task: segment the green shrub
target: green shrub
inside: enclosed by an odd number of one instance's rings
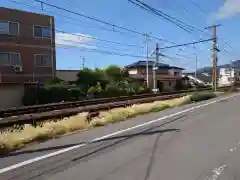
[[[23,99],[23,104],[26,105],[44,104],[49,103],[65,101],[71,101],[72,99],[72,93],[70,89],[68,89],[68,87],[62,84],[50,84],[52,85],[47,85],[47,87],[30,87],[25,89],[25,91]]]
[[[32,105],[36,104],[38,98],[37,97],[38,92],[37,94],[37,88],[31,87],[28,88],[25,88],[24,96],[23,97],[22,101],[24,105]]]
[[[83,96],[84,98],[84,93],[82,91],[79,87],[73,87],[75,88],[70,88],[69,90],[71,94],[71,99],[74,100],[80,100]]]
[[[42,102],[41,100],[42,98],[39,99],[41,103],[57,102],[66,101],[70,101],[71,99],[71,92],[66,85],[62,84],[57,84],[53,85],[46,87],[46,91],[45,95],[41,96],[41,97],[45,96],[45,99],[46,97],[48,102]]]
[[[210,99],[216,97],[216,94],[212,92],[196,92],[194,93],[190,96],[191,100],[191,101],[196,102]]]
[[[96,85],[98,86],[93,86],[88,89],[87,96],[89,98],[99,98],[103,97],[103,93],[102,89],[100,85]]]
[[[106,87],[105,91],[105,95],[108,97],[122,96],[120,95],[124,94],[124,90],[118,86],[114,84],[108,84]]]
[[[97,92],[98,91],[96,87],[94,86],[90,87],[88,90],[88,94],[93,94]]]

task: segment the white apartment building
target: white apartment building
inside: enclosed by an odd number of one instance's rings
[[[220,68],[219,73],[219,77],[218,82],[219,86],[224,86],[231,85],[234,81],[234,76],[238,82],[239,78],[240,80],[240,69],[230,68]]]

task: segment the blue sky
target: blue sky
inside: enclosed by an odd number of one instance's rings
[[[211,32],[203,28],[214,23],[223,25],[217,29],[219,40],[218,44],[221,51],[219,54],[219,64],[228,63],[231,61],[239,59],[237,52],[239,45],[239,33],[240,23],[238,13],[240,10],[240,0],[203,0],[199,1],[195,0],[144,0],[144,2],[162,11],[206,32],[205,34],[197,33],[191,35],[176,26],[137,7],[126,0],[55,0],[44,1],[76,12],[95,17],[102,20],[124,27],[145,33],[149,32],[153,36],[175,42],[179,44],[191,42],[200,38],[205,39],[210,38]],[[60,48],[57,48],[57,69],[80,69],[82,65],[82,57],[85,57],[85,66],[92,68],[102,68],[112,64],[123,66],[138,60],[142,60],[144,58],[126,57],[115,55],[108,55],[100,53],[92,52],[93,49],[136,55],[137,56],[146,56],[146,48],[145,37],[140,35],[120,30],[121,33],[113,31],[113,27],[98,23],[73,14],[69,13],[44,5],[42,11],[40,3],[29,0],[1,0],[1,5],[5,7],[13,8],[47,14],[55,16],[55,21],[56,29],[67,33],[56,32],[56,41]],[[191,46],[166,50],[160,52],[172,58],[160,58],[160,61],[185,68],[187,70],[193,70],[195,67],[195,58],[197,53],[198,61],[198,67],[202,67],[211,65],[210,55],[211,42],[195,45],[195,49]],[[160,47],[171,45],[165,42],[149,38],[149,51],[153,51],[158,41]],[[124,46],[97,40],[94,38],[133,45],[137,47]],[[230,49],[225,42],[231,45]],[[63,45],[68,48],[63,49]]]

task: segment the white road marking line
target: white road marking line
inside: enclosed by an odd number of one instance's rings
[[[223,165],[218,168],[213,169],[212,172],[213,173],[211,177],[205,177],[204,180],[217,180],[220,176],[223,171],[223,170],[227,168],[227,165]]]
[[[196,109],[210,105],[226,99],[229,99],[234,97],[240,95],[240,94],[236,94],[231,96],[226,97],[216,100],[203,104],[186,109],[170,115],[164,116],[160,118],[154,120],[141,124],[125,129],[97,138],[93,139],[94,140],[88,141],[91,143],[108,138],[131,130],[135,129],[151,124],[176,116],[193,110]],[[44,159],[59,155],[73,150],[84,146],[88,144],[80,144],[78,145],[77,145],[60,150],[41,156],[31,159],[15,164],[4,168],[0,169],[0,174],[2,174],[8,171],[9,171],[25,166]]]

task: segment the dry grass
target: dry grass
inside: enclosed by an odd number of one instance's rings
[[[170,100],[162,101],[157,101],[152,103],[138,104],[125,108],[119,108],[113,109],[109,111],[104,111],[100,113],[99,117],[94,118],[90,124],[87,123],[86,118],[87,113],[81,113],[75,116],[70,117],[62,119],[56,122],[50,121],[44,122],[40,128],[40,126],[35,128],[30,125],[25,125],[22,131],[17,130],[12,132],[5,131],[0,134],[0,153],[22,147],[26,144],[36,141],[40,141],[54,138],[67,133],[86,129],[93,127],[106,125],[106,124],[119,122],[138,115],[147,113],[160,111],[168,108],[185,104],[190,102],[190,96],[185,96],[187,97],[178,98]]]

